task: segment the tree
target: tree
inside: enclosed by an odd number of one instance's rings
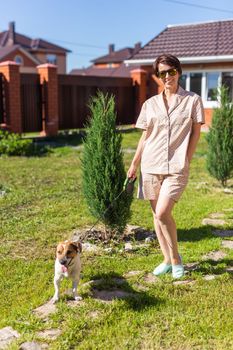
[[[122,150],[121,149],[122,135],[116,129],[116,123],[115,104],[113,96],[105,95],[99,91],[96,96],[91,99],[90,107],[91,115],[86,129],[87,135],[84,141],[84,148],[82,162],[82,184],[84,196],[86,200],[92,215],[101,220],[106,225],[109,230],[110,237],[117,232],[122,233],[130,216],[130,206],[132,199],[132,195],[127,194],[125,190],[116,201],[115,199],[122,190],[126,174],[124,167]]]
[[[228,89],[223,85],[219,90],[220,107],[215,109],[213,114],[212,123],[209,132],[206,137],[209,146],[207,156],[207,169],[211,175],[221,182],[222,186],[227,186],[227,180],[232,177],[233,165],[233,107],[228,95]]]

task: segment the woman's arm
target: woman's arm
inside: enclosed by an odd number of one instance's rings
[[[190,138],[187,153],[187,157],[190,164],[191,161],[196,148],[198,141],[200,137],[201,125],[200,123],[193,123],[192,130]]]
[[[132,161],[129,169],[127,173],[128,178],[132,178],[134,179],[136,177],[137,169],[139,165],[141,160],[141,156],[143,148],[143,145],[146,139],[147,134],[146,130],[144,130],[138,143],[138,144],[134,157]]]

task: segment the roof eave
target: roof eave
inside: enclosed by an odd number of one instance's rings
[[[64,51],[60,50],[47,48],[43,48],[37,47],[39,48],[31,48],[27,49],[30,50],[28,51],[33,53],[38,52],[46,53],[50,52],[48,53],[61,54],[66,54],[71,52],[73,51],[68,50],[70,51],[65,50],[67,51],[63,50]]]
[[[183,57],[179,57],[180,62],[184,64],[206,63],[226,62],[230,62],[233,61],[233,55],[221,55],[219,56],[203,56]],[[126,60],[123,62],[127,65],[125,66],[134,65],[149,65],[153,64],[156,58],[152,58],[154,59],[134,59]]]

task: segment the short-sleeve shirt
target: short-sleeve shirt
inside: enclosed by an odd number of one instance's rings
[[[188,166],[187,151],[192,130],[193,123],[204,123],[204,111],[201,97],[194,93],[185,90],[179,87],[178,91],[172,98],[170,106],[167,112],[163,97],[163,92],[150,98],[144,102],[139,116],[136,123],[136,127],[147,131],[147,137],[144,143],[141,159],[141,172],[151,174],[169,174],[180,173]]]

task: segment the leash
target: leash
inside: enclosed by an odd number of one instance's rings
[[[133,193],[134,188],[134,184],[137,178],[135,177],[134,179],[130,178],[126,178],[124,182],[122,191],[117,195],[106,209],[103,213],[97,220],[93,225],[87,232],[85,235],[85,238],[93,229],[100,221],[105,215],[112,206],[113,208],[113,205],[121,195],[125,192],[130,195],[131,194]]]

